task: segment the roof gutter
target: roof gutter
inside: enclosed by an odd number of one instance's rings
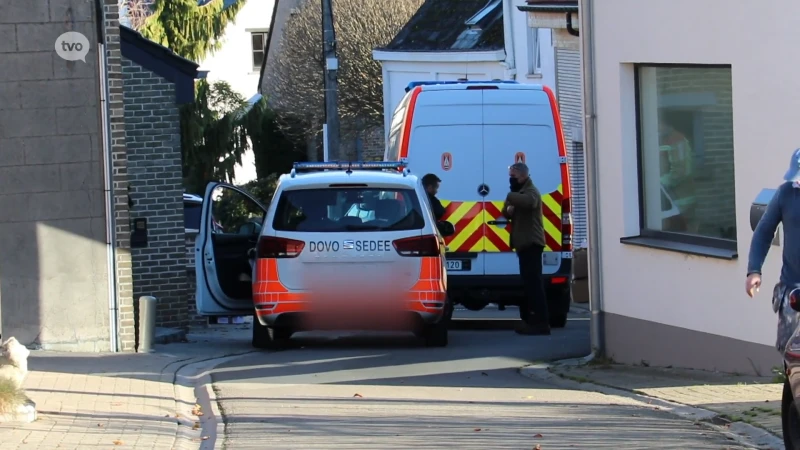
[[[506,58],[504,63],[506,70],[506,78],[511,79],[516,79],[515,46],[513,30],[512,0],[503,0],[503,15],[504,37],[504,45],[506,53]]]
[[[474,51],[392,51],[380,49],[373,50],[373,59],[382,62],[429,62],[433,63],[440,62],[502,62],[506,60],[506,54],[505,50]]]

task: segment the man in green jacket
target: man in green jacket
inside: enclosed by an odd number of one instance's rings
[[[503,215],[511,221],[510,245],[517,253],[524,291],[524,298],[520,305],[520,315],[524,325],[516,330],[518,334],[531,335],[550,335],[548,308],[542,273],[542,254],[545,247],[541,195],[530,179],[528,166],[523,163],[517,163],[509,167],[510,191],[503,207]]]

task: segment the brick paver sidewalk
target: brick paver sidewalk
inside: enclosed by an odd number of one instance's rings
[[[38,420],[28,424],[0,424],[0,447],[4,450],[31,449],[50,449],[79,450],[99,448],[173,449],[198,448],[203,439],[199,426],[200,418],[193,414],[194,400],[189,389],[173,385],[177,371],[188,364],[206,359],[249,350],[249,342],[211,337],[214,345],[209,345],[204,336],[189,335],[190,343],[157,346],[157,352],[152,354],[82,354],[33,351],[29,359],[29,373],[25,386],[28,396],[37,404]]]
[[[782,384],[778,383],[771,377],[751,377],[700,371],[630,366],[613,364],[591,365],[580,366],[564,365],[555,365],[550,368],[551,373],[579,382],[588,382],[638,393],[690,406],[697,407],[713,411],[732,422],[746,422],[763,428],[778,436],[782,435],[780,412]]]

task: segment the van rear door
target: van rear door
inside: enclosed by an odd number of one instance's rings
[[[484,218],[486,222],[486,275],[504,275],[518,272],[518,261],[512,256],[509,244],[509,226],[500,212],[509,188],[508,166],[516,162],[525,162],[530,169],[532,181],[542,195],[546,246],[543,258],[543,274],[553,274],[559,269],[561,261],[561,193],[568,180],[562,180],[561,164],[567,164],[560,156],[553,108],[548,94],[543,89],[510,87],[506,88],[480,90],[483,94],[483,154],[484,180],[490,189],[486,201]]]
[[[482,197],[479,191],[484,182],[483,163],[482,96],[481,91],[443,90],[424,90],[419,93],[411,116],[412,124],[408,146],[410,153],[401,151],[401,156],[408,155],[409,170],[421,177],[427,173],[435,173],[442,181],[437,196],[447,210],[443,219],[453,224],[456,233],[446,238],[448,276],[475,275],[484,275],[484,262],[483,258],[484,242]]]

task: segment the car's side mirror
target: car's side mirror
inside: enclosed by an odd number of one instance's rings
[[[455,229],[454,225],[449,222],[445,221],[437,221],[437,228],[442,236],[447,237],[455,234]]]

